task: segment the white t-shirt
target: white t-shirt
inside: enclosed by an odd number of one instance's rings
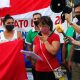
[[[17,31],[15,29],[13,37],[9,39],[6,39],[4,35],[4,32],[1,32],[0,35],[0,43],[11,41],[15,40],[15,38],[16,40],[18,36],[17,35]]]

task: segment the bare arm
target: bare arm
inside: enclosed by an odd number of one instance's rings
[[[72,45],[70,51],[70,55],[69,60],[71,61],[74,49],[74,45]]]
[[[18,39],[23,37],[22,36],[22,35],[20,31],[18,31],[17,36],[18,34]]]
[[[39,37],[42,43],[43,42],[44,43],[47,50],[49,52],[53,55],[55,55],[58,51],[60,47],[60,41],[52,41],[52,44],[50,44],[47,40],[48,36],[39,36]]]
[[[74,28],[76,32],[80,34],[80,29],[79,25],[75,24],[76,23],[69,22],[70,25]]]
[[[74,49],[74,45],[72,45],[70,49],[70,55],[68,63],[68,67],[69,71],[71,71],[72,65],[72,61],[71,61]]]
[[[69,37],[72,43],[72,44],[80,46],[80,41],[78,41],[71,37]]]
[[[58,41],[53,41],[51,45],[48,41],[45,41],[44,43],[47,50],[49,52],[53,55],[57,54],[58,51],[60,47],[60,42]]]
[[[79,25],[78,25],[74,23],[72,23],[70,18],[71,18],[70,14],[67,14],[66,12],[65,17],[65,18],[70,25],[74,28],[76,32],[80,34],[80,29]]]
[[[64,43],[62,49],[62,61],[64,65],[66,62],[66,55],[67,45],[68,44]]]

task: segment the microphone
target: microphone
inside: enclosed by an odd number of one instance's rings
[[[63,30],[62,25],[61,24],[57,24],[55,30],[56,28],[57,32],[62,33],[64,37],[67,37]]]
[[[66,36],[66,34],[64,32],[61,24],[57,24],[55,29],[60,33],[62,33],[65,38],[67,41],[67,43],[72,44],[72,43],[68,36]]]
[[[63,31],[62,33],[64,37],[67,37],[65,33]]]

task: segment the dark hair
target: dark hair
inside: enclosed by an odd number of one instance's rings
[[[80,6],[80,1],[78,4],[74,5],[74,8],[76,8]]]
[[[39,25],[48,25],[50,27],[50,31],[54,30],[53,29],[53,23],[50,17],[48,16],[42,16],[39,21]]]
[[[33,17],[36,15],[38,15],[43,16],[39,13],[35,13],[34,12]]]
[[[13,17],[11,17],[8,13],[3,19],[3,25],[5,25],[5,22],[9,19],[13,19],[14,21]]]

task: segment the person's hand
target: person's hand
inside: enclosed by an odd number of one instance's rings
[[[70,37],[68,37],[69,41],[71,44],[75,44],[76,42],[76,40],[74,38]]]
[[[74,44],[76,41],[74,38],[70,37],[66,37],[64,38],[65,44],[69,43],[70,44]]]
[[[71,14],[66,13],[65,16],[65,18],[70,25],[71,22]]]
[[[36,60],[37,59],[32,59],[31,62],[33,66],[35,66]]]
[[[62,64],[65,66],[67,66],[66,60],[64,60],[66,59],[62,60]]]
[[[76,40],[74,38],[70,37],[68,38],[71,40],[72,44],[74,44]]]
[[[31,56],[27,56],[26,59],[30,61],[32,60],[32,57]]]
[[[69,37],[64,37],[64,44],[68,44],[69,40]]]
[[[36,59],[34,59],[30,56],[27,56],[27,60],[29,60],[32,64],[34,66],[36,62]]]
[[[47,41],[48,36],[39,36],[40,40],[43,42]]]

